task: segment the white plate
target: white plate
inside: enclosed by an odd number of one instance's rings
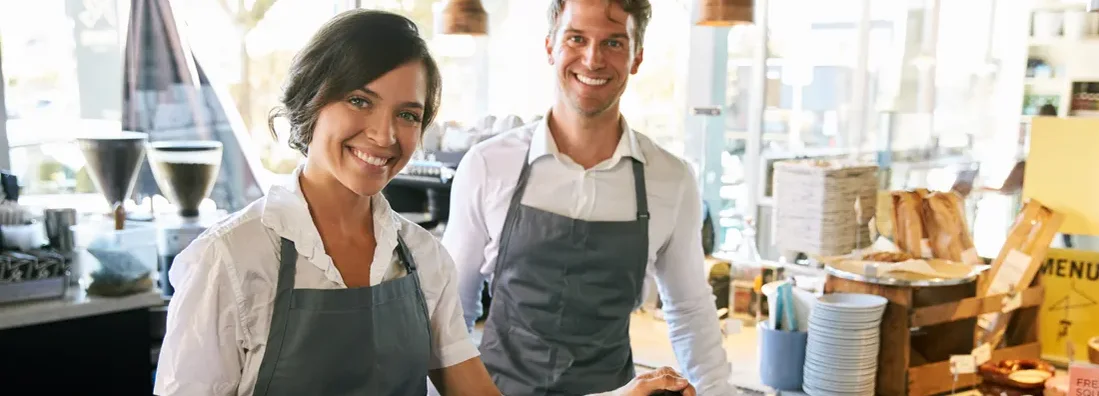
[[[808,342],[826,343],[832,346],[845,347],[864,347],[880,345],[880,337],[848,338],[834,335],[833,333],[823,332],[818,329],[811,329],[808,336]]]
[[[825,317],[841,319],[862,319],[863,321],[880,320],[884,313],[884,309],[880,310],[862,311],[854,311],[839,309],[832,307],[821,305],[812,310],[810,314]]]
[[[822,390],[813,388],[809,385],[803,383],[802,389],[805,394],[812,396],[852,396],[850,395],[841,393]]]
[[[838,347],[820,343],[816,343],[807,348],[807,353],[815,354],[816,356],[827,359],[834,358],[843,359],[848,361],[861,360],[861,361],[872,360],[876,361],[879,355],[880,350],[878,346],[858,347]]]
[[[877,360],[880,351],[878,345],[855,347],[836,346],[823,343],[810,343],[807,347],[807,353],[811,353],[824,358],[832,357],[850,360]]]
[[[818,299],[818,303],[813,307],[835,308],[845,311],[867,311],[871,312],[883,310],[887,304],[888,300],[880,296],[870,294],[848,293],[834,293],[822,295]]]
[[[803,377],[804,385],[808,386],[813,389],[839,393],[846,395],[852,395],[873,394],[875,383],[875,379],[871,378],[857,384],[847,384],[835,382],[812,373],[806,373]]]
[[[857,330],[876,329],[881,328],[881,319],[876,319],[872,317],[839,317],[831,316],[826,313],[813,312],[809,317],[809,323],[818,324],[821,326],[832,328],[838,330]]]
[[[820,335],[826,338],[849,340],[876,340],[880,339],[880,332],[879,328],[856,330],[843,330],[830,328],[811,322],[808,331],[808,335]]]
[[[814,396],[850,396],[852,395],[842,393],[827,391],[819,389],[814,388],[807,384],[803,383],[802,389],[807,395]]]
[[[829,312],[819,311],[815,310],[809,317],[808,323],[818,322],[821,323],[850,323],[868,326],[872,325],[879,326],[883,319],[881,314],[858,314],[854,315],[844,314],[837,314]]]
[[[863,365],[868,365],[871,363],[878,361],[878,355],[874,353],[860,352],[851,352],[828,350],[814,349],[812,353],[814,359],[819,361],[834,362],[864,362]],[[861,365],[851,364],[851,367],[858,367]]]
[[[876,379],[874,375],[857,377],[844,375],[824,374],[813,372],[806,372],[803,378],[803,382],[807,376],[814,385],[836,391],[856,391],[866,390],[867,386],[874,387]]]
[[[861,367],[853,367],[841,364],[824,364],[813,360],[811,365],[807,362],[804,366],[804,370],[809,371],[824,378],[830,378],[835,382],[847,384],[861,384],[867,380],[875,378],[877,370],[876,365],[869,368]]]
[[[880,309],[866,310],[851,310],[840,308],[833,306],[821,305],[817,304],[814,308],[811,313],[821,314],[823,316],[848,319],[861,318],[866,318],[862,320],[881,320],[881,319],[885,312],[884,307]]]
[[[856,338],[848,338],[834,337],[831,333],[827,333],[818,331],[811,331],[807,339],[808,343],[823,343],[832,346],[850,348],[861,348],[880,345],[880,337]]]
[[[814,384],[834,391],[853,390],[858,390],[867,386],[874,386],[876,378],[874,374],[857,376],[853,375],[845,375],[823,374],[819,372],[811,371],[805,371],[803,379],[812,379]]]
[[[840,357],[830,356],[826,356],[816,353],[809,353],[806,357],[806,366],[811,364],[816,366],[825,367],[834,367],[855,370],[853,371],[872,370],[876,371],[877,367],[877,359],[851,359]]]
[[[850,357],[854,356],[860,358],[873,354],[874,356],[878,355],[880,344],[849,344],[833,343],[819,340],[815,340],[807,345],[807,351],[810,344],[814,350],[824,354],[829,355],[846,356]]]

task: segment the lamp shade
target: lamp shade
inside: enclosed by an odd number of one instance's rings
[[[448,0],[441,12],[441,34],[482,35],[487,34],[488,16],[480,0]]]
[[[699,8],[700,16],[696,24],[700,26],[711,26],[724,27],[742,24],[751,24],[753,20],[754,9],[753,4],[753,0],[700,0]]]

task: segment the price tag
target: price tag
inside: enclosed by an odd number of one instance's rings
[[[982,329],[987,330],[991,330],[995,321],[997,314],[991,313],[993,314],[986,314],[978,316],[977,325]]]
[[[976,372],[976,367],[975,360],[973,355],[950,355],[950,365],[952,374],[958,375],[959,374],[971,374]]]
[[[971,265],[976,265],[983,264],[983,260],[979,256],[975,248],[971,248],[962,252],[961,258],[963,263]]]
[[[928,239],[925,238],[920,241],[921,254],[922,258],[933,258],[933,253],[930,245]]]
[[[1017,292],[1004,298],[1003,302],[1003,306],[1001,312],[1006,313],[1013,311],[1017,309],[1021,306],[1022,300],[1022,293]]]
[[[972,355],[974,358],[976,365],[981,365],[991,360],[991,345],[988,343],[984,343],[972,351]]]

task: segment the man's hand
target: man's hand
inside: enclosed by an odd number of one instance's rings
[[[663,391],[680,392],[667,394],[680,394],[686,396],[697,396],[694,387],[684,378],[674,370],[668,367],[664,367],[657,370],[645,373],[638,376],[632,381],[616,391],[615,395],[620,396],[645,396],[656,395]]]

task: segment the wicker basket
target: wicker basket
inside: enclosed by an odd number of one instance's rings
[[[776,242],[782,250],[822,256],[828,256],[849,253],[858,246],[867,246],[869,242],[869,229],[865,226],[875,214],[878,179],[876,165],[839,161],[793,160],[779,162],[774,165],[774,191]],[[857,197],[861,207],[861,217],[856,218],[855,203]]]

